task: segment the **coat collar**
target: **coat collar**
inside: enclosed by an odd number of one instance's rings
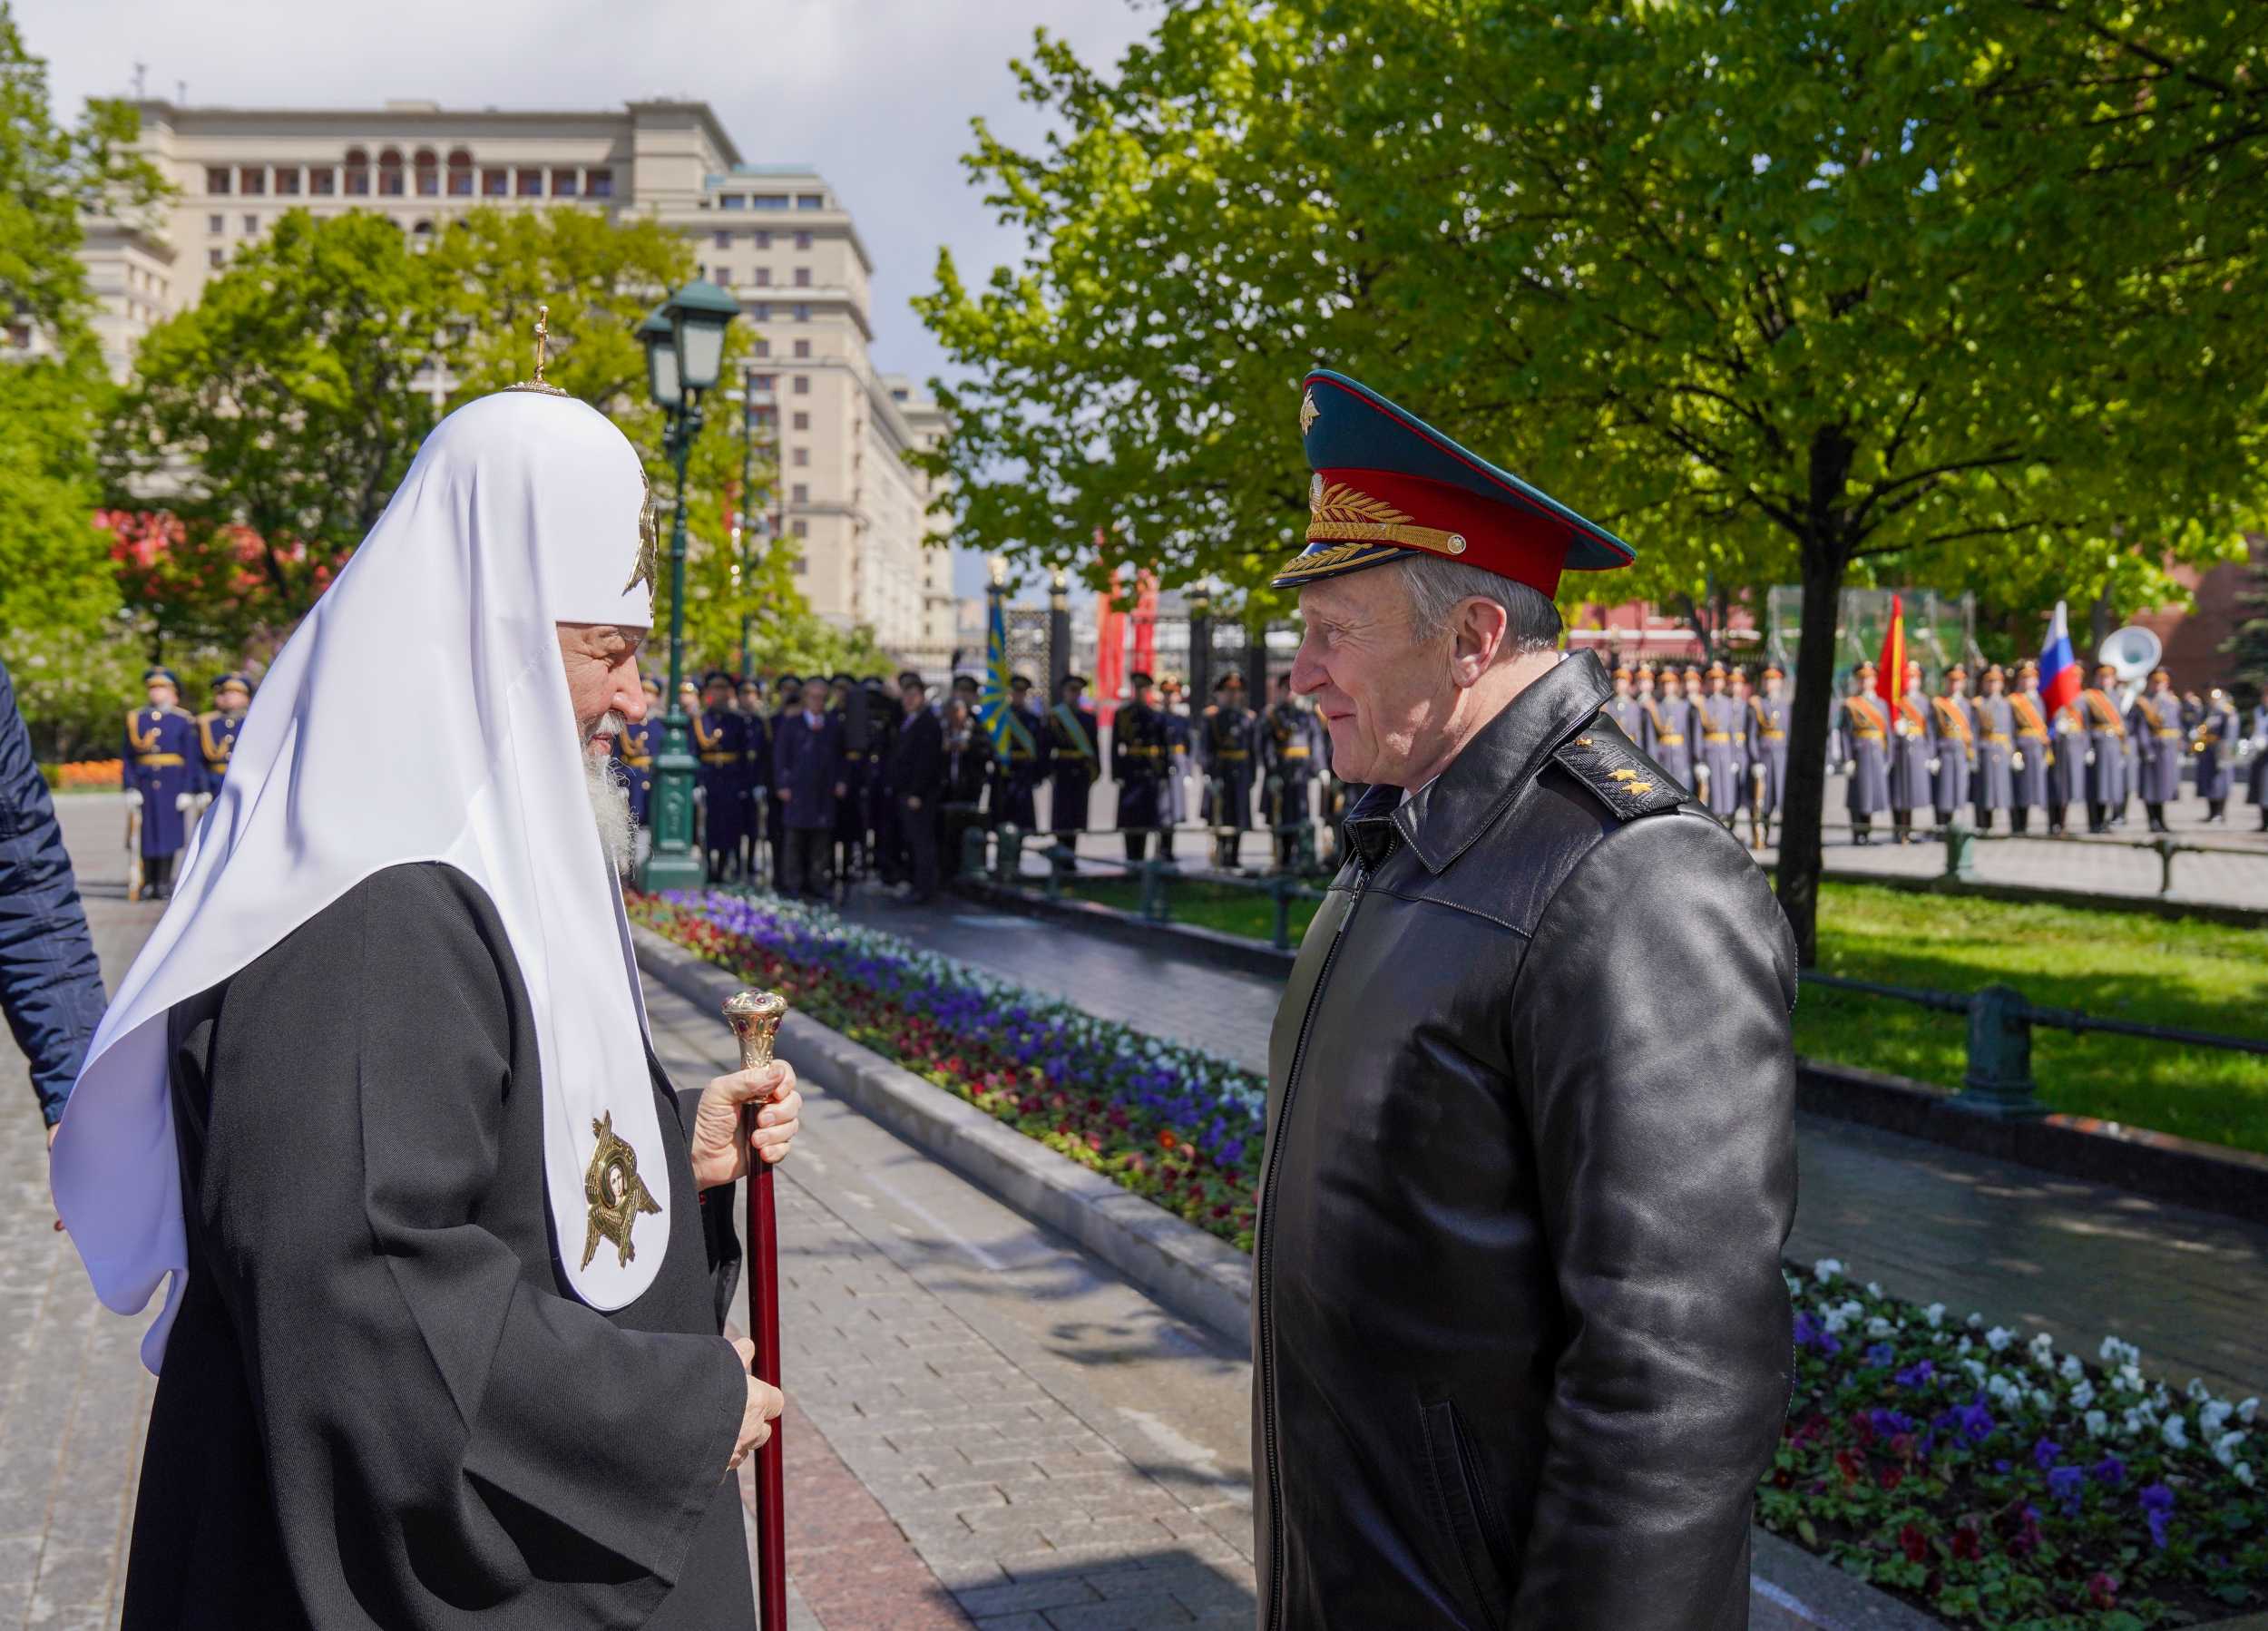
[[[1439,874],[1480,836],[1538,775],[1551,754],[1574,732],[1592,721],[1612,693],[1611,682],[1593,653],[1569,655],[1531,684],[1472,738],[1446,769],[1404,803],[1397,787],[1377,784],[1367,789],[1348,816],[1349,839],[1368,864],[1376,864],[1399,835],[1431,873]]]

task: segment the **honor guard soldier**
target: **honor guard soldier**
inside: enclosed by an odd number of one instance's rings
[[[1761,692],[1748,698],[1746,713],[1746,758],[1752,803],[1752,848],[1762,850],[1772,821],[1781,807],[1784,794],[1791,704],[1784,697],[1784,673],[1777,665],[1768,665],[1763,669]]]
[[[1634,693],[1635,675],[1628,665],[1616,667],[1612,674],[1613,695],[1602,708],[1601,712],[1615,722],[1634,743],[1641,743],[1645,728],[1643,704]]]
[[[2207,695],[2190,745],[2195,758],[2195,779],[2198,795],[2206,803],[2206,823],[2213,825],[2226,825],[2226,804],[2234,786],[2234,763],[2238,743],[2238,719],[2227,693],[2216,686]]]
[[[1294,694],[1288,671],[1276,679],[1275,700],[1261,724],[1260,737],[1266,787],[1264,797],[1267,822],[1275,835],[1276,864],[1280,871],[1292,872],[1301,864],[1303,851],[1313,856],[1309,787],[1317,762],[1319,728],[1311,708]]]
[[[615,740],[613,753],[625,782],[633,821],[641,827],[650,828],[656,760],[665,738],[660,681],[650,674],[641,679],[647,705],[645,718],[628,727]]]
[[[1957,663],[1946,671],[1947,692],[1931,700],[1930,716],[1933,808],[1940,828],[1950,826],[1954,815],[1969,803],[1974,752],[1974,723],[1966,692],[1967,670]]]
[[[1632,698],[1637,705],[1641,729],[1629,733],[1634,740],[1648,756],[1653,756],[1654,712],[1656,705],[1656,671],[1651,664],[1640,662],[1632,670]]]
[[[1098,745],[1099,728],[1094,712],[1082,703],[1086,679],[1073,673],[1061,682],[1057,702],[1049,716],[1048,760],[1051,773],[1051,828],[1061,845],[1075,850],[1079,835],[1088,827],[1090,791],[1101,768]]]
[[[751,883],[760,875],[757,855],[766,825],[767,793],[771,782],[772,736],[765,718],[763,681],[753,676],[742,676],[736,679],[732,705],[742,721],[741,765],[739,777],[738,841],[736,852],[736,874]]]
[[[1154,681],[1149,673],[1137,671],[1130,678],[1131,701],[1117,710],[1111,732],[1111,771],[1117,786],[1117,818],[1129,860],[1139,862],[1146,857],[1152,830],[1160,825],[1168,748],[1165,724],[1154,706]],[[1170,859],[1170,841],[1161,845],[1161,854]]]
[[[730,675],[714,669],[703,677],[704,705],[692,719],[692,745],[698,767],[697,782],[704,814],[704,844],[709,881],[721,882],[739,868],[744,815],[746,718],[733,708],[734,689]]]
[[[213,684],[214,710],[199,717],[198,725],[201,773],[197,791],[206,802],[219,795],[251,696],[249,679],[240,672],[221,675]]]
[[[1846,800],[1855,845],[1871,845],[1872,816],[1887,809],[1893,809],[1891,766],[1896,738],[1889,708],[1873,693],[1878,671],[1872,662],[1862,662],[1851,676],[1851,692],[1843,700],[1837,722],[1841,757],[1850,769]]]
[[[2268,696],[2264,696],[2254,704],[2246,739],[2246,771],[2247,802],[2260,810],[2260,831],[2268,832]]]
[[[1210,808],[1207,818],[1217,834],[1214,853],[1214,865],[1226,870],[1237,870],[1242,832],[1249,828],[1253,772],[1253,717],[1245,705],[1243,676],[1232,669],[1216,683],[1214,703],[1205,713],[1198,732],[1198,757],[1207,781]]]
[[[2126,724],[2109,689],[2116,683],[2116,669],[2110,664],[2100,664],[2096,670],[2096,685],[2082,691],[2079,702],[2087,730],[2086,774],[2084,783],[2089,834],[2107,834],[2113,812],[2122,807],[2129,793],[2126,784]]]
[[[1160,680],[1160,715],[1166,728],[1168,753],[1162,819],[1167,828],[1175,828],[1189,818],[1187,782],[1190,767],[1193,731],[1182,685],[1177,678],[1168,675]]]
[[[1890,713],[1892,736],[1887,773],[1895,842],[1904,844],[1912,841],[1912,812],[1931,807],[1933,800],[1931,714],[1922,679],[1921,664],[1917,660],[1905,664],[1898,701]]]
[[[2064,836],[2068,829],[2068,810],[2073,806],[2087,806],[2087,779],[2091,773],[2091,746],[2084,699],[2075,699],[2054,711],[2048,722],[2050,735],[2049,759],[2046,792],[2046,806],[2049,836]]]
[[[754,875],[753,852],[759,844],[767,847],[770,862],[770,876],[776,881],[784,875],[787,864],[787,815],[774,782],[777,774],[770,768],[778,729],[802,708],[805,680],[794,674],[783,674],[774,680],[768,698],[761,684],[742,687],[742,715],[760,730],[764,750],[763,767],[749,787],[745,837],[751,858],[749,874]]]
[[[2128,728],[2139,755],[2139,796],[2145,806],[2150,833],[2168,833],[2165,807],[2178,798],[2186,734],[2182,720],[2180,704],[2171,689],[2169,672],[2161,667],[2151,673],[2148,691],[2136,698],[2128,715]]]
[[[2035,660],[2026,659],[2017,667],[2017,689],[2008,697],[2012,730],[2009,806],[2011,830],[2019,835],[2028,832],[2030,811],[2047,805],[2048,780],[2053,751],[2045,703],[2038,692],[2038,667]]]
[[[139,862],[138,877],[142,888],[130,889],[130,898],[170,896],[175,859],[186,842],[188,816],[201,771],[197,720],[179,705],[179,683],[171,669],[160,667],[145,671],[146,704],[126,715],[122,780],[128,794],[131,826],[139,822],[139,840],[129,845]]]
[[[1690,710],[1684,698],[1677,669],[1666,663],[1659,671],[1656,696],[1647,701],[1647,740],[1639,745],[1679,786],[1690,789],[1695,781],[1689,734]]]
[[[1696,765],[1701,774],[1700,795],[1709,812],[1730,830],[1743,804],[1745,780],[1745,723],[1739,702],[1728,693],[1728,673],[1721,662],[1712,662],[1705,673],[1706,693],[1693,705],[1699,739]]]
[[[2005,671],[1997,664],[1985,669],[1981,680],[1982,694],[1970,705],[1974,731],[1976,768],[1970,792],[1978,830],[1991,831],[1995,811],[2013,808],[2014,709],[2005,692]]]
[[[1048,767],[1046,722],[1030,700],[1033,683],[1028,676],[1017,674],[1011,676],[1009,705],[1005,714],[1006,765],[1002,783],[1002,820],[1027,835],[1037,829],[1036,789]]]

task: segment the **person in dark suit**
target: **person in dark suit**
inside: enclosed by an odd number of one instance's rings
[[[1154,704],[1153,679],[1148,672],[1136,672],[1130,677],[1132,700],[1119,709],[1112,727],[1111,764],[1118,792],[1118,821],[1129,861],[1139,862],[1146,858],[1149,838],[1161,821],[1163,789],[1168,747],[1165,725]],[[1171,847],[1169,838],[1160,848],[1169,858]]]
[[[884,885],[894,888],[905,876],[904,858],[889,778],[889,763],[902,716],[894,685],[880,675],[868,675],[860,683],[866,701],[869,737],[867,747],[865,801],[871,868]]]
[[[920,675],[908,670],[899,676],[901,718],[887,765],[902,843],[909,861],[911,900],[917,905],[934,901],[940,888],[937,815],[943,769],[943,731],[939,718],[926,707],[926,688]]]
[[[1049,716],[1048,759],[1051,768],[1051,807],[1050,823],[1059,843],[1072,847],[1088,825],[1090,789],[1100,773],[1099,732],[1094,712],[1082,704],[1086,679],[1075,674],[1066,676],[1059,689],[1059,701]]]
[[[996,752],[990,737],[977,727],[973,710],[958,694],[947,702],[941,719],[944,760],[940,802],[940,828],[943,837],[942,865],[959,870],[963,862],[965,834],[972,828],[989,828],[997,824],[1000,784]]]
[[[778,894],[824,901],[831,882],[831,857],[837,802],[847,796],[843,720],[827,708],[827,683],[816,676],[804,683],[802,708],[781,718],[775,726],[771,785],[783,815],[782,850],[786,863],[777,876]]]
[[[828,711],[842,724],[845,766],[842,778],[846,793],[837,799],[833,835],[836,877],[846,886],[864,878],[865,872],[865,811],[868,774],[869,717],[865,696],[850,674],[837,671],[828,678]]]
[[[1047,773],[1047,727],[1043,716],[1031,705],[1031,680],[1025,675],[1012,675],[1007,724],[1007,761],[1004,779],[1001,785],[1003,800],[1002,818],[1027,834],[1037,827],[1035,788]]]

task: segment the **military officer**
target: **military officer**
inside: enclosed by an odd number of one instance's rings
[[[1728,689],[1728,673],[1722,662],[1713,661],[1705,672],[1706,691],[1693,706],[1699,743],[1696,764],[1701,778],[1698,791],[1709,812],[1731,830],[1744,801],[1745,783],[1745,723],[1743,708]]]
[[[1854,845],[1871,845],[1872,816],[1894,806],[1890,765],[1895,738],[1889,708],[1874,694],[1877,669],[1873,663],[1862,661],[1851,676],[1849,695],[1844,698],[1837,719],[1841,758],[1851,767],[1846,796]]]
[[[1317,724],[1310,705],[1295,695],[1288,671],[1277,678],[1275,701],[1261,724],[1259,735],[1266,789],[1267,822],[1276,837],[1276,862],[1278,869],[1288,873],[1299,867],[1304,853],[1313,855],[1309,787],[1319,760]]]
[[[201,774],[197,789],[201,798],[209,801],[220,792],[251,695],[249,679],[241,673],[224,674],[213,682],[214,709],[199,717],[198,726]]]
[[[644,719],[631,725],[615,740],[613,753],[625,782],[633,819],[640,826],[650,828],[655,762],[666,737],[660,701],[661,682],[650,674],[641,680],[648,706]]]
[[[1615,722],[1634,743],[1641,743],[1645,727],[1643,705],[1634,693],[1635,677],[1631,668],[1624,665],[1614,668],[1611,677],[1613,693],[1600,711]]]
[[[1746,751],[1752,816],[1752,848],[1764,849],[1771,821],[1780,808],[1784,796],[1791,706],[1784,695],[1784,673],[1776,664],[1767,664],[1762,672],[1762,691],[1747,699]]]
[[[1037,829],[1035,790],[1047,769],[1046,728],[1044,719],[1031,703],[1032,682],[1027,675],[1014,674],[1010,679],[1010,699],[1006,713],[1006,764],[995,793],[1002,799],[1001,820],[1026,834]]]
[[[2226,804],[2234,785],[2234,761],[2238,741],[2238,719],[2227,693],[2218,687],[2211,689],[2194,729],[2191,747],[2195,758],[2195,778],[2198,796],[2206,802],[2206,824],[2226,825]]]
[[[2009,695],[2012,729],[2010,818],[2012,830],[2019,835],[2028,833],[2030,811],[2046,806],[2055,752],[2053,722],[2038,688],[2039,669],[2036,660],[2026,659],[2016,667],[2015,688]]]
[[[2006,674],[1998,664],[1985,669],[1980,681],[1982,694],[1970,704],[1970,715],[1974,729],[1975,773],[1970,790],[1978,830],[1990,831],[1995,812],[2013,807],[2014,709],[2005,692]]]
[[[1215,864],[1226,870],[1237,870],[1242,832],[1251,825],[1254,720],[1244,701],[1245,684],[1241,674],[1232,669],[1216,683],[1214,705],[1206,711],[1198,734],[1198,757],[1210,791],[1210,823],[1216,830]]]
[[[174,861],[186,842],[187,820],[200,772],[197,722],[180,704],[178,680],[171,669],[157,666],[144,672],[146,704],[126,715],[122,778],[130,811],[139,817],[139,888],[130,890],[131,898],[170,896]]]
[[[2084,780],[2089,833],[2099,835],[2108,832],[2113,812],[2122,807],[2128,795],[2126,784],[2126,724],[2110,691],[2117,678],[2114,666],[2101,663],[2096,670],[2095,685],[2082,691],[2079,703],[2087,731],[2086,775]]]
[[[719,669],[704,675],[702,706],[692,718],[691,731],[698,785],[704,814],[703,843],[710,882],[720,882],[736,874],[741,865],[740,845],[746,811],[742,796],[748,720],[733,707],[734,689],[730,675]]]
[[[1647,714],[1649,739],[1639,745],[1681,788],[1693,788],[1696,780],[1692,755],[1690,709],[1685,698],[1677,670],[1667,662],[1658,672],[1656,696],[1647,704]]]
[[[1051,827],[1061,845],[1075,848],[1079,835],[1088,827],[1090,790],[1101,771],[1098,745],[1099,730],[1094,712],[1082,703],[1086,679],[1073,673],[1061,681],[1057,703],[1049,715],[1048,761],[1051,773]]]
[[[2145,806],[2150,833],[2168,833],[2165,806],[2178,799],[2186,733],[2183,723],[2179,700],[2171,690],[2169,671],[2160,667],[2150,675],[2149,689],[2136,699],[2126,718],[2130,737],[2136,742],[2139,761],[2139,796]]]
[[[1148,672],[1137,671],[1130,678],[1131,700],[1116,711],[1111,732],[1110,761],[1112,776],[1117,786],[1117,819],[1129,861],[1144,861],[1153,832],[1159,826],[1168,754],[1166,728],[1154,705],[1154,679]],[[1170,842],[1160,846],[1163,854],[1170,859]]]

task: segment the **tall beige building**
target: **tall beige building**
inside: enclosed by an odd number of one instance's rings
[[[103,306],[98,327],[111,366],[122,375],[142,334],[196,299],[204,283],[286,210],[383,211],[414,236],[430,234],[470,207],[574,208],[654,219],[690,239],[702,274],[736,294],[757,339],[751,386],[776,405],[782,524],[801,544],[803,589],[814,610],[841,628],[866,622],[886,649],[927,667],[942,667],[951,648],[950,550],[924,542],[941,519],[926,513],[934,490],[905,454],[934,443],[945,429],[939,408],[903,377],[878,374],[869,353],[871,259],[849,212],[825,178],[808,165],[749,165],[705,102],[638,101],[614,111],[445,110],[435,103],[398,101],[368,110],[208,108],[142,101],[140,148],[178,191],[157,221],[90,221],[84,255]]]

